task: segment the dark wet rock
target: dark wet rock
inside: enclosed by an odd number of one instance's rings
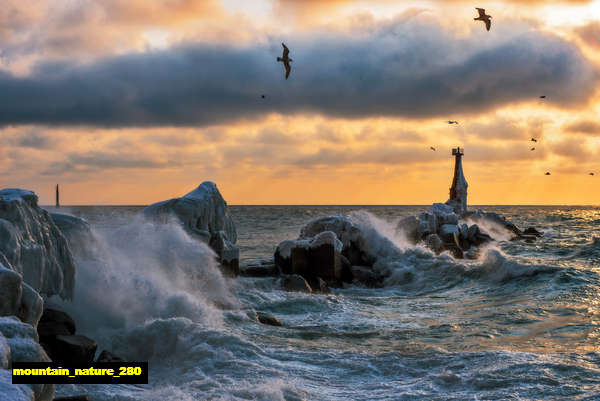
[[[14,271],[6,268],[0,265],[0,316],[5,316],[16,315],[21,300],[22,292],[22,280],[21,275]]]
[[[284,290],[289,291],[298,291],[303,292],[312,293],[312,288],[304,278],[299,275],[296,274],[292,275],[285,275],[282,279],[281,283]]]
[[[536,237],[542,237],[543,235],[543,233],[539,232],[536,228],[532,227],[528,227],[527,229],[523,231],[523,234],[526,235],[532,235]]]
[[[457,226],[453,224],[445,224],[440,227],[438,235],[442,240],[445,243],[455,243],[454,237],[459,235],[459,231]]]
[[[371,267],[363,266],[352,266],[352,271],[354,282],[358,284],[362,284],[368,287],[380,287],[382,283],[383,277],[379,274],[374,271]]]
[[[424,212],[419,215],[419,220],[420,226],[419,224],[418,240],[424,239],[428,236],[437,232],[438,226],[437,217],[435,214],[428,212]]]
[[[477,236],[480,232],[479,226],[476,224],[474,224],[469,227],[467,235],[468,240],[473,243],[477,240],[476,239]]]
[[[40,324],[59,324],[64,326],[67,330],[69,334],[75,334],[76,330],[76,326],[74,320],[66,313],[62,311],[50,308],[43,309],[43,313],[40,319]]]
[[[271,263],[272,264],[266,264],[246,265],[240,267],[240,275],[250,277],[263,277],[274,276],[279,275],[279,270],[275,264]]]
[[[121,358],[113,354],[109,351],[105,350],[103,350],[98,357],[96,361],[97,362],[122,362],[125,361]]]
[[[398,224],[399,229],[405,234],[407,239],[415,243],[420,240],[421,236],[420,229],[421,225],[421,221],[417,217],[413,216],[409,216],[402,218]]]
[[[90,338],[80,335],[58,335],[54,337],[47,339],[43,342],[41,344],[53,361],[66,364],[88,364],[94,362],[94,357],[97,347],[97,343]]]
[[[279,326],[279,327],[283,326],[282,322],[276,317],[275,316],[265,312],[257,312],[257,319],[260,323],[273,326]]]

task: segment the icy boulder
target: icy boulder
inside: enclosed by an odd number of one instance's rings
[[[15,189],[0,190],[0,264],[20,274],[23,278],[24,282],[28,284],[36,291],[50,296],[55,294],[68,299],[72,298],[75,276],[75,265],[67,241],[48,213],[39,207],[37,195],[30,191]]]
[[[51,213],[51,217],[57,226],[67,239],[70,248],[74,256],[81,257],[86,259],[94,257],[95,250],[97,247],[97,241],[88,222],[81,218],[67,214],[55,213]]]
[[[22,282],[21,275],[0,265],[0,316],[17,316],[24,322],[36,327],[41,315],[43,308],[43,301],[39,294],[28,285]]]
[[[227,204],[219,192],[215,183],[206,181],[185,196],[156,203],[145,208],[142,212],[144,216],[167,224],[172,219],[179,221],[190,235],[208,244],[217,254],[226,273],[235,276],[239,274],[239,249],[235,244],[237,240],[237,234],[234,222],[228,212]]]
[[[0,317],[0,399],[10,401],[22,400],[31,401],[52,401],[54,394],[54,385],[50,384],[22,384],[18,385],[12,384],[12,379],[10,371],[13,362],[50,362],[49,358],[37,341],[38,339],[35,329],[31,326],[25,323],[20,322],[15,316],[9,317]]]

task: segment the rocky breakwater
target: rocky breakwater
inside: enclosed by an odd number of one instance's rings
[[[9,400],[51,400],[54,394],[54,385],[12,385],[10,371],[13,362],[46,362],[51,360],[40,345],[36,328],[42,314],[44,301],[40,294],[47,296],[57,295],[67,299],[72,298],[75,280],[75,265],[67,241],[48,213],[38,206],[38,199],[34,192],[18,189],[5,189],[0,191],[0,394]]]
[[[145,208],[142,212],[143,216],[157,222],[166,223],[173,221],[179,222],[191,236],[204,242],[210,246],[217,255],[224,273],[231,276],[239,276],[239,249],[236,245],[237,237],[236,227],[228,211],[227,204],[218,190],[215,183],[206,181],[189,193],[181,197],[156,203]]]
[[[503,240],[525,240],[530,242],[543,235],[539,231],[532,227],[522,231],[514,224],[501,215],[480,210],[474,211],[467,211],[460,215],[456,213],[456,208],[447,202],[446,204],[438,203],[433,204],[428,211],[422,213],[417,216],[409,216],[400,221],[400,227],[414,244],[422,243],[437,254],[448,251],[456,258],[473,258],[477,257],[479,247],[492,241]]]
[[[298,239],[282,241],[276,249],[274,256],[275,264],[284,276],[282,282],[285,289],[296,289],[300,286],[304,292],[304,285],[297,286],[298,276],[304,278],[312,290],[327,292],[328,286],[338,287],[346,283],[356,282],[369,286],[379,286],[382,282],[383,276],[373,268],[378,257],[368,245],[367,233],[347,216],[335,215],[316,219],[308,223],[302,230]],[[287,282],[294,282],[296,285],[288,288]]]

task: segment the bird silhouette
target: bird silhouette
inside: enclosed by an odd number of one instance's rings
[[[262,99],[265,99],[266,96],[263,94],[261,96]]]
[[[282,43],[283,48],[283,52],[282,57],[277,57],[277,61],[279,62],[283,62],[283,63],[285,70],[285,77],[287,81],[291,71],[291,67],[290,63],[293,61],[289,56],[289,50],[286,45]]]
[[[458,121],[450,120],[446,122],[451,125],[453,124],[457,124],[457,125],[459,124]]]
[[[491,25],[491,16],[485,13],[485,9],[481,8],[475,8],[478,10],[479,16],[479,17],[473,19],[477,21],[481,21],[485,22],[486,27],[487,31],[490,31]]]
[[[552,174],[550,172],[546,172],[545,175],[548,176]]]
[[[431,147],[429,148],[433,151],[436,151],[435,147]]]
[[[544,95],[540,96],[541,99],[545,99],[546,97],[546,95]]]
[[[534,151],[535,149],[535,147],[533,147],[529,150]]]
[[[592,172],[589,173],[590,176],[594,176],[594,173]]]
[[[533,142],[537,142],[537,139],[533,138],[531,138],[532,143]]]

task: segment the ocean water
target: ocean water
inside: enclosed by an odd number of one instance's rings
[[[97,340],[99,346],[131,360],[149,360],[150,378],[149,385],[58,385],[58,395],[88,394],[94,400],[600,400],[600,293],[600,239],[595,237],[600,218],[600,207],[482,207],[502,214],[522,228],[534,226],[545,234],[535,243],[501,241],[483,251],[479,260],[465,261],[446,255],[436,256],[421,247],[408,245],[396,227],[400,217],[424,211],[426,206],[263,206],[231,206],[230,210],[236,223],[243,260],[270,257],[279,241],[297,237],[302,226],[313,218],[337,213],[354,216],[390,242],[381,245],[393,274],[384,288],[370,289],[351,285],[327,295],[281,292],[277,278],[250,278],[224,279],[212,261],[209,250],[188,239],[178,226],[157,229],[136,218],[139,207],[80,207],[60,209],[89,220],[99,240],[97,256],[88,260],[79,259],[75,302],[61,305],[76,317],[81,332]],[[252,311],[266,311],[278,317],[285,327],[266,326],[252,320]]]

